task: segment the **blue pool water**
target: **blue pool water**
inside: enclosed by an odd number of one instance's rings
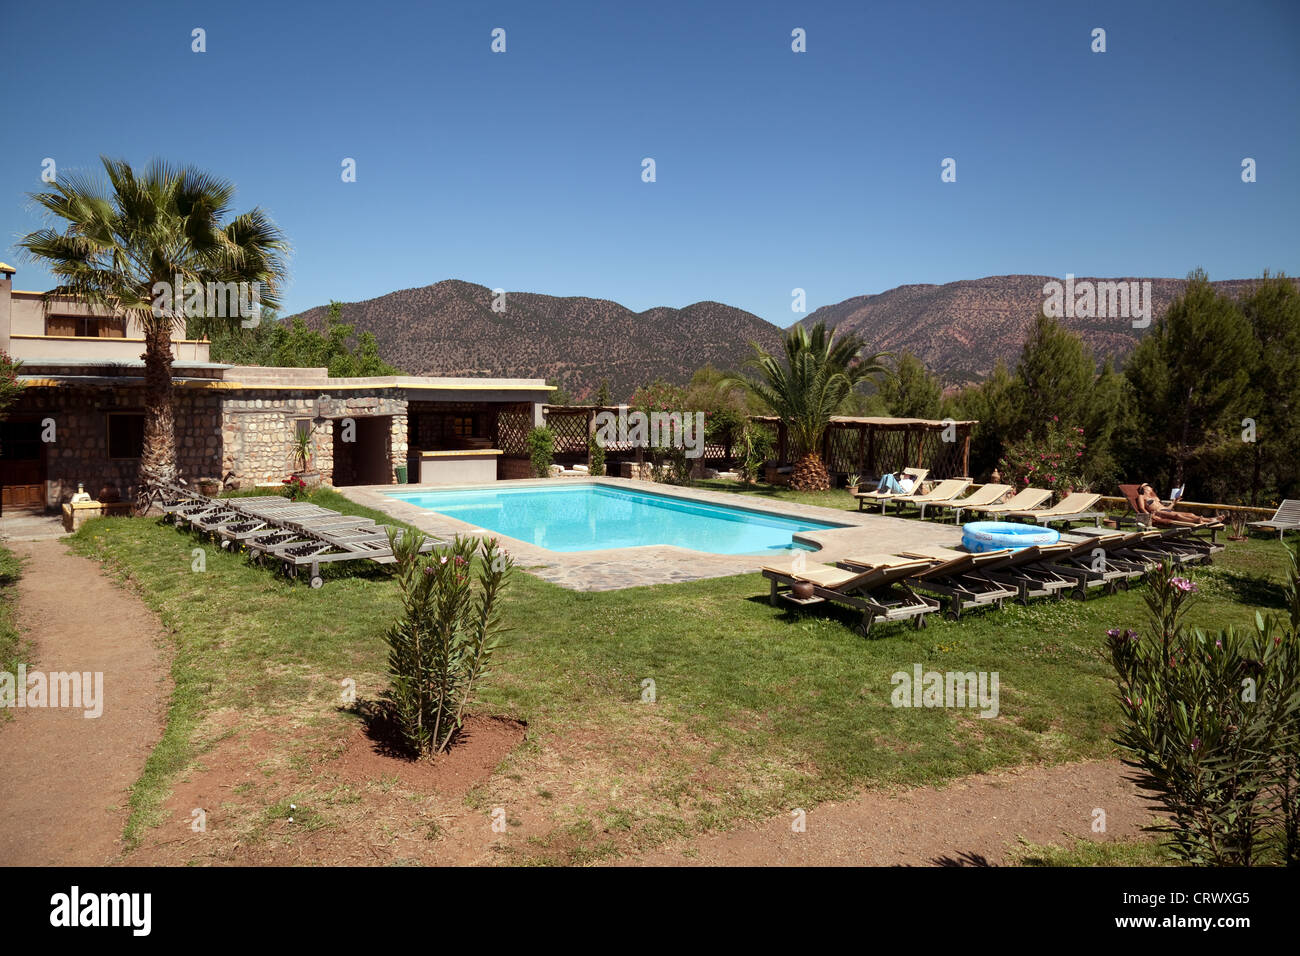
[[[393,498],[556,552],[600,550],[648,545],[671,545],[714,554],[753,554],[804,547],[791,540],[794,532],[841,527],[835,524],[776,516],[749,510],[600,485],[581,485],[570,488],[540,488],[467,489],[433,492],[391,493]]]

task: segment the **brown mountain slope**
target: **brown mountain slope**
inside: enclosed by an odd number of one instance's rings
[[[507,292],[504,312],[492,312],[492,291],[483,286],[457,280],[447,280],[426,287],[400,290],[378,298],[342,305],[342,320],[374,335],[384,359],[410,374],[544,377],[565,387],[576,399],[594,394],[602,378],[608,378],[614,399],[627,399],[636,387],[660,377],[683,385],[695,370],[709,363],[721,369],[738,369],[750,355],[749,341],[758,341],[768,348],[778,347],[780,329],[748,312],[715,302],[700,302],[681,309],[660,307],[637,313],[609,300]],[[323,305],[301,314],[309,325],[320,328],[327,310]]]
[[[1013,367],[1026,335],[1045,300],[1043,288],[1054,276],[1006,275],[934,285],[904,285],[879,294],[859,296],[816,310],[801,321],[808,326],[824,320],[827,325],[862,335],[871,351],[912,352],[948,384],[981,379],[991,372],[999,357]],[[1131,320],[1068,318],[1062,319],[1068,328],[1080,332],[1098,357],[1129,355],[1144,331],[1133,328]],[[1151,279],[1152,315],[1158,318],[1186,285],[1185,279]],[[1225,280],[1212,283],[1221,290],[1237,297],[1250,287],[1252,280]],[[1079,277],[1074,281],[1136,281]]]

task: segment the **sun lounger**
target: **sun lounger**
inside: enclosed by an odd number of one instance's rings
[[[1092,509],[1101,498],[1100,494],[1082,493],[1077,492],[1069,494],[1059,503],[1049,508],[1039,509],[1010,510],[1002,513],[1005,517],[1031,520],[1040,524],[1049,525],[1056,522],[1068,522],[1091,519],[1095,520],[1095,525],[1099,527],[1103,513]]]
[[[1037,508],[1049,499],[1053,493],[1049,490],[1029,487],[1018,492],[1010,499],[1000,504],[983,505],[974,507],[968,506],[962,508],[976,514],[983,514],[991,517],[1000,516],[1012,511],[1033,509]]]
[[[1123,484],[1118,487],[1126,500],[1129,510],[1124,516],[1116,519],[1116,524],[1121,527],[1126,524],[1133,524],[1138,527],[1204,530],[1210,531],[1211,542],[1217,545],[1217,532],[1225,527],[1221,522],[1198,522],[1182,521],[1168,516],[1154,515],[1141,509],[1139,502],[1139,490],[1141,486],[1136,484]]]
[[[1015,588],[1017,599],[1025,605],[1030,598],[1041,597],[1060,598],[1063,591],[1078,584],[1075,576],[1065,576],[1052,565],[1053,560],[1073,551],[1073,544],[1059,543],[1048,545],[1038,545],[1017,549],[980,569],[980,573],[996,582]]]
[[[954,519],[956,523],[960,524],[963,511],[971,511],[983,506],[996,504],[1002,497],[1012,491],[1012,486],[1003,484],[986,484],[969,496],[962,499],[954,499],[943,502],[932,502],[929,506],[940,510],[949,509],[954,510]]]
[[[1300,530],[1300,499],[1286,499],[1280,505],[1272,518],[1264,521],[1248,522],[1249,526],[1278,531],[1280,541],[1287,530]]]
[[[994,605],[1000,608],[1004,599],[1016,597],[1017,591],[980,574],[981,569],[1010,553],[1009,549],[978,553],[971,553],[939,548],[919,548],[901,553],[903,557],[925,558],[932,562],[930,566],[918,572],[909,582],[913,588],[942,596],[947,602],[949,612],[955,620],[963,611],[971,608]]]
[[[908,559],[893,555],[877,555],[870,558],[872,563],[856,569],[818,565],[796,570],[792,567],[764,567],[761,574],[771,581],[769,600],[774,605],[781,599],[799,606],[830,602],[860,612],[861,618],[856,630],[865,637],[876,620],[912,620],[916,628],[924,627],[924,616],[938,609],[938,604],[914,593],[907,581],[915,572],[931,565],[930,559]],[[801,581],[812,585],[812,595],[807,598],[794,597],[793,586]]]
[[[1108,543],[1108,534],[1113,534],[1105,529],[1085,528],[1074,529],[1072,533],[1096,537],[1109,550],[1114,550],[1119,556],[1132,560],[1145,561],[1149,566],[1169,561],[1179,564],[1192,563],[1209,563],[1214,553],[1223,550],[1223,546],[1193,535],[1187,529],[1179,528],[1158,530],[1142,528],[1128,533],[1129,539],[1113,546]]]
[[[1102,588],[1108,593],[1115,593],[1121,586],[1127,589],[1130,583],[1143,577],[1153,562],[1144,554],[1126,548],[1140,538],[1142,534],[1096,529],[1096,534],[1063,534],[1061,540],[1072,545],[1072,551],[1050,559],[1063,575],[1074,578],[1079,586],[1075,596],[1085,598],[1088,588]]]
[[[970,478],[953,478],[940,481],[928,493],[921,495],[904,496],[892,499],[893,503],[897,504],[900,514],[907,505],[919,507],[920,511],[920,517],[924,519],[927,505],[934,505],[943,503],[954,499],[968,488],[972,482]],[[882,506],[882,513],[886,512],[890,502],[884,502]]]
[[[883,513],[884,504],[889,500],[919,494],[925,480],[929,473],[929,469],[915,468],[904,468],[903,473],[913,478],[914,484],[912,492],[907,496],[901,496],[886,490],[876,490],[856,493],[854,496],[858,504],[858,510],[863,510],[864,505],[881,504]]]

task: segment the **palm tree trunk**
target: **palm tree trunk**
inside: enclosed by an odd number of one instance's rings
[[[814,491],[827,490],[830,486],[829,476],[819,454],[814,451],[806,454],[797,462],[791,474],[790,487],[795,490],[808,491]]]
[[[172,482],[177,478],[174,410],[172,402],[172,376],[171,331],[168,323],[149,323],[158,326],[146,330],[145,371],[145,415],[143,435],[143,446],[136,498],[136,512],[144,515],[149,510],[151,489],[160,484]]]

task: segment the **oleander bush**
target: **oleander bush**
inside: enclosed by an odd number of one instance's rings
[[[436,548],[426,555],[420,553],[426,536],[409,529],[399,540],[395,529],[389,531],[401,593],[402,615],[386,632],[391,688],[387,695],[400,733],[412,750],[422,756],[444,752],[454,741],[463,724],[466,709],[477,687],[490,674],[494,653],[503,629],[497,605],[514,563],[493,538],[456,537],[450,545]]]
[[[1287,586],[1288,617],[1257,614],[1253,629],[1228,628],[1212,633],[1185,627],[1185,615],[1197,598],[1197,585],[1166,565],[1151,574],[1146,632],[1109,630],[1106,645],[1115,671],[1124,722],[1115,739],[1141,786],[1152,792],[1168,816],[1153,828],[1169,835],[1172,852],[1183,862],[1196,865],[1252,865],[1265,853],[1276,851],[1290,864],[1297,862],[1297,757],[1300,741],[1300,602],[1296,555],[1289,552],[1290,570]]]

